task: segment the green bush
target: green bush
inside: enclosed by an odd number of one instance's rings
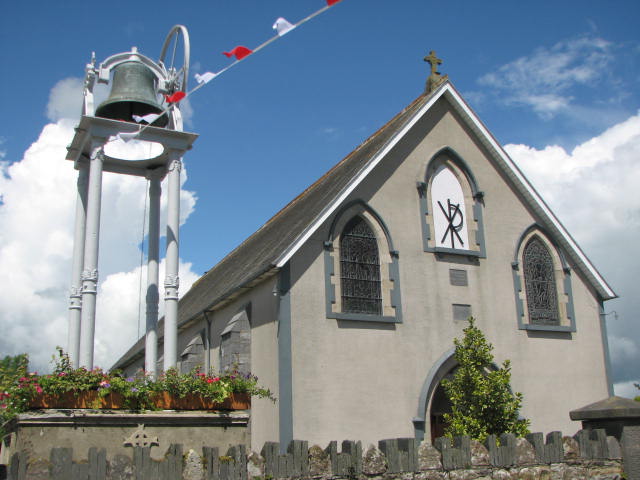
[[[469,318],[469,324],[464,330],[463,340],[454,339],[455,355],[458,365],[451,379],[442,380],[442,384],[452,405],[452,411],[443,416],[447,425],[445,432],[446,436],[468,435],[472,438],[483,442],[487,436],[493,434],[497,436],[503,433],[512,433],[520,437],[528,433],[529,420],[518,417],[524,396],[520,393],[512,393],[510,386],[511,369],[509,360],[504,361],[502,368],[495,369],[493,365],[492,345],[488,343],[481,330],[475,326],[474,318]]]

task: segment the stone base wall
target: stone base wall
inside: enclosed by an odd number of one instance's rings
[[[52,447],[64,449],[71,454],[70,460],[79,464],[88,461],[91,447],[109,460],[126,457],[131,458],[134,448],[148,448],[149,459],[163,460],[171,445],[180,445],[187,451],[191,449],[199,451],[210,445],[216,445],[226,450],[229,446],[250,444],[248,411],[231,411],[223,413],[196,411],[165,411],[138,413],[122,411],[76,410],[43,410],[21,414],[5,426],[10,433],[2,439],[0,446],[0,465],[9,465],[14,455],[30,464],[37,461],[51,462]]]
[[[638,447],[637,436],[623,435],[622,445],[613,437],[607,437],[604,430],[582,430],[571,438],[554,431],[544,438],[541,434],[532,434],[523,440],[506,434],[499,438],[489,437],[484,444],[462,437],[437,439],[434,445],[409,438],[383,440],[363,450],[361,442],[343,441],[339,451],[337,442],[332,442],[324,449],[316,445],[310,447],[306,441],[292,441],[283,454],[278,443],[267,442],[260,453],[249,453],[245,444],[229,447],[186,448],[182,445],[171,444],[160,459],[153,458],[150,445],[140,445],[148,439],[142,438],[138,444],[128,443],[126,454],[108,455],[105,448],[49,448],[47,456],[35,456],[33,450],[25,449],[13,452],[5,469],[0,471],[0,479],[23,480],[144,480],[263,480],[312,478],[322,480],[508,480],[512,479],[549,480],[597,479],[602,480],[640,480],[640,473],[624,467],[632,464]]]

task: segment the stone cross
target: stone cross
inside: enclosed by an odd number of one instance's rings
[[[439,65],[442,64],[442,60],[436,57],[435,51],[431,50],[429,54],[429,55],[424,57],[424,61],[430,64],[431,68],[431,75],[440,75],[438,71],[437,70]]]
[[[448,79],[448,75],[441,76],[441,75],[438,71],[438,66],[442,64],[442,60],[437,57],[435,51],[431,50],[428,56],[424,56],[424,61],[430,64],[431,71],[426,83],[425,93],[430,93],[436,89],[441,83]]]

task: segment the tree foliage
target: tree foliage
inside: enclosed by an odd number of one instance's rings
[[[0,360],[0,392],[5,392],[12,386],[17,383],[18,379],[27,375],[28,367],[28,354],[25,353],[14,356],[6,356]]]
[[[5,422],[12,418],[15,414],[9,404],[9,391],[19,383],[19,379],[25,377],[28,371],[28,356],[26,353],[13,356],[6,356],[0,360],[0,439],[6,434],[3,426]]]
[[[513,393],[510,387],[511,369],[509,360],[505,360],[501,368],[496,369],[493,362],[492,345],[488,343],[482,331],[476,327],[474,319],[470,317],[469,324],[464,330],[463,340],[454,339],[455,355],[458,365],[451,379],[442,380],[442,384],[452,405],[452,412],[444,415],[447,426],[445,432],[446,436],[468,435],[477,440],[484,441],[488,435],[493,434],[497,436],[503,433],[513,433],[520,438],[528,433],[529,420],[519,418],[519,412],[523,399],[522,393]]]

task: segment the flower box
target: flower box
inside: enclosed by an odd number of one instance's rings
[[[249,394],[245,393],[233,393],[222,402],[216,402],[212,400],[196,394],[188,394],[183,397],[179,397],[173,396],[166,392],[161,392],[151,396],[152,403],[158,408],[162,410],[245,410],[251,408],[251,399]]]
[[[124,409],[128,407],[123,396],[117,393],[110,393],[104,396],[100,396],[97,391],[82,391],[80,392],[68,392],[61,394],[39,394],[31,400],[29,406],[33,409]],[[151,395],[150,400],[152,405],[159,410],[245,410],[250,408],[251,404],[250,395],[246,393],[234,393],[222,402],[215,402],[196,394],[188,394],[182,398],[173,396],[166,392]]]
[[[122,396],[118,393],[110,393],[104,396],[100,396],[97,391],[82,391],[78,392],[67,392],[60,394],[38,394],[31,400],[29,406],[33,409],[119,409],[123,408],[124,400]]]

